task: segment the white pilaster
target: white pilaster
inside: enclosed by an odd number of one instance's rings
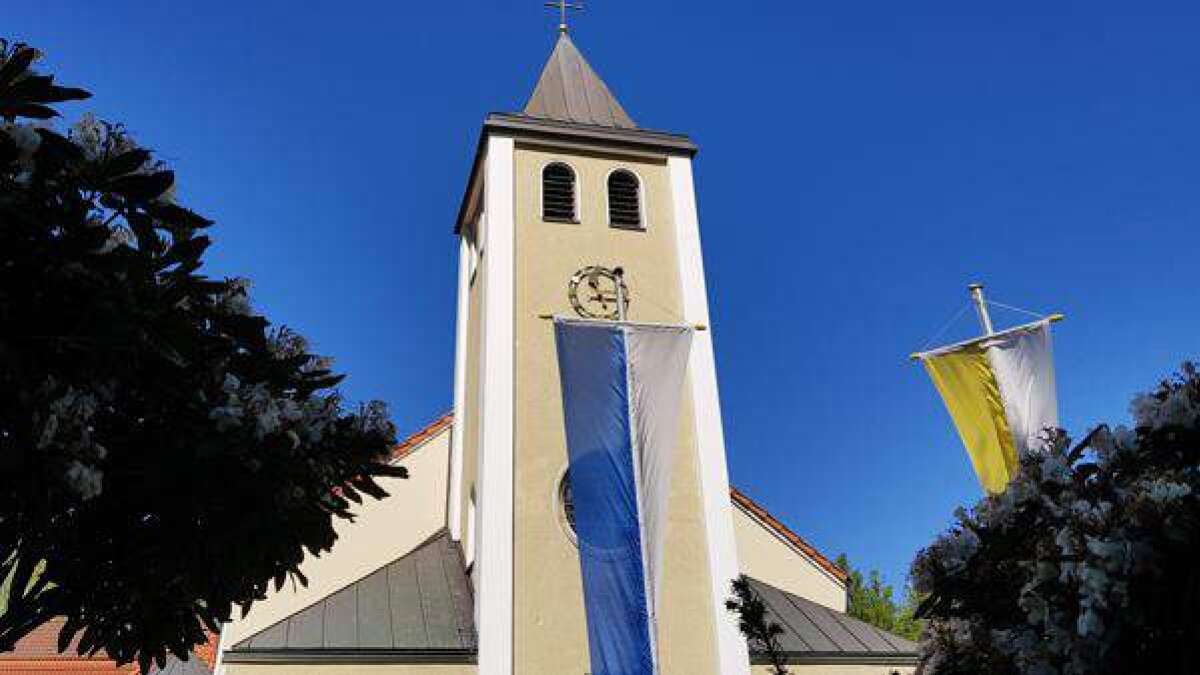
[[[509,675],[513,666],[513,465],[514,199],[514,143],[512,137],[490,136],[487,142],[484,179],[483,276],[481,439],[479,458],[479,498],[478,561],[480,576],[477,590],[479,622],[478,672],[482,675]]]
[[[457,541],[461,540],[463,446],[466,415],[465,411],[467,339],[469,326],[469,303],[470,249],[465,235],[460,237],[460,249],[458,273],[457,316],[453,394],[453,422],[449,463],[448,498],[447,519],[450,536]]]
[[[712,339],[691,162],[688,157],[670,157],[668,163],[672,193],[684,317],[687,322],[709,326],[709,330],[695,332],[688,365],[703,506],[706,528],[707,554],[711,579],[712,610],[716,626],[719,672],[723,675],[747,675],[750,671],[747,645],[738,628],[736,619],[725,609],[724,602],[731,592],[730,583],[739,573],[731,510],[726,459]]]

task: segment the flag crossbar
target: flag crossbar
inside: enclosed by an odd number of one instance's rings
[[[1030,330],[1047,322],[1054,323],[1062,320],[1066,317],[1060,313],[1055,313],[1036,321],[1024,324],[991,334],[981,336],[935,349],[921,352],[910,353],[910,360],[919,360],[929,356],[939,355],[966,347],[999,339],[1012,334]]]
[[[651,328],[669,328],[673,329],[686,328],[698,331],[705,331],[709,328],[704,324],[677,324],[646,322],[638,322],[626,320],[618,321],[603,319],[596,319],[569,317],[551,314],[538,314],[537,318],[545,320],[561,321],[567,323],[609,325],[620,325]]]

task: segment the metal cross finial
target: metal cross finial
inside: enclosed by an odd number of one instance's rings
[[[556,0],[558,1],[544,3],[546,7],[559,10],[560,14],[560,20],[559,31],[562,33],[568,33],[568,24],[567,19],[569,10],[585,11],[582,2],[574,3],[567,2],[567,0]]]

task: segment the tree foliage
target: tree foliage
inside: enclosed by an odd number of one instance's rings
[[[1062,432],[1049,433],[1047,444],[1021,458],[1020,471],[1002,495],[987,497],[969,510],[959,510],[956,525],[919,554],[912,567],[916,588],[930,593],[917,613],[930,620],[922,655],[924,673],[1041,674],[1200,673],[1200,623],[1194,618],[1200,602],[1200,439],[1200,378],[1192,364],[1184,364],[1181,374],[1133,400],[1134,428],[1100,426],[1073,450]]]
[[[915,641],[920,638],[923,623],[914,617],[918,602],[918,597],[910,586],[906,586],[904,598],[896,602],[892,585],[883,583],[879,570],[872,570],[867,576],[852,566],[846,555],[842,554],[837,559],[836,564],[847,572],[847,614],[895,635]]]
[[[326,552],[334,542],[333,518],[352,518],[351,503],[386,496],[375,477],[404,477],[404,470],[386,461],[395,433],[381,403],[346,409],[328,359],[312,354],[303,338],[286,328],[274,328],[251,309],[245,280],[209,278],[200,273],[210,221],[175,202],[175,175],[119,126],[86,117],[66,133],[51,127],[55,103],[88,97],[87,91],[56,86],[52,76],[34,72],[35,49],[0,42],[0,574],[6,592],[0,607],[0,651],[52,617],[66,617],[59,649],[78,636],[80,653],[104,651],[120,662],[159,660],[169,652],[183,657],[238,606],[245,607],[290,578],[305,583],[297,567],[306,553]]]
[[[785,655],[778,639],[784,632],[782,625],[770,620],[767,614],[767,605],[760,595],[756,592],[745,575],[741,575],[731,582],[731,595],[725,602],[726,610],[738,616],[739,630],[746,639],[751,652],[762,655],[770,664],[774,675],[790,675],[785,663]]]

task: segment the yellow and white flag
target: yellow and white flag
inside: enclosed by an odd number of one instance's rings
[[[1018,468],[1018,454],[1038,443],[1044,429],[1058,427],[1056,392],[1050,333],[1050,318],[985,337],[917,355],[921,360],[943,399],[969,455],[981,485],[992,494],[1002,492]]]

